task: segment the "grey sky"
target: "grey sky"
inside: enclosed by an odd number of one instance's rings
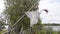
[[[41,15],[42,22],[46,23],[50,23],[48,22],[53,23],[51,22],[56,23],[60,23],[60,0],[41,0],[40,5],[39,4],[40,9],[48,9],[49,11],[49,13],[47,15],[44,11]]]
[[[5,8],[4,7],[4,1],[2,0],[0,0],[0,13],[2,13]]]

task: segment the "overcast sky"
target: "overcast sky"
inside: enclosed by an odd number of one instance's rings
[[[39,10],[42,9],[40,10],[44,9],[48,9],[49,13],[47,14],[44,12],[42,12],[41,17],[43,23],[50,23],[48,22],[53,23],[51,22],[55,23],[59,23],[60,21],[60,0],[41,0],[39,6]],[[2,0],[0,0],[0,13],[5,9],[4,6],[4,1]]]
[[[4,1],[2,0],[0,0],[0,13],[2,13],[5,8],[4,7]]]
[[[41,15],[42,22],[46,23],[50,23],[48,22],[53,23],[51,22],[56,23],[60,23],[60,0],[41,0],[40,3],[39,7],[41,10],[44,9],[49,9],[47,10],[49,11],[47,15],[44,11],[42,14]]]

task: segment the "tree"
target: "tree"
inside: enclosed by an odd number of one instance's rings
[[[5,27],[6,24],[4,19],[2,18],[0,18],[0,31],[2,31]]]
[[[4,27],[5,29],[4,24],[1,20],[0,23],[0,32]]]
[[[10,20],[9,23],[10,27],[11,26],[23,15],[24,15],[24,12],[27,12],[36,2],[36,4],[30,11],[34,10],[32,11],[34,11],[38,9],[38,1],[40,0],[5,0],[5,2],[6,10],[4,12],[7,16],[8,18],[6,19]],[[15,30],[16,34],[18,34],[18,32],[19,34],[22,24],[24,29],[28,29],[30,25],[29,18],[26,17],[28,16],[24,16],[24,17],[21,21],[17,22],[19,23],[14,26],[16,29],[15,28],[16,32]]]

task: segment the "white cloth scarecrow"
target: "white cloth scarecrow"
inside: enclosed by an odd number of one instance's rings
[[[29,19],[30,17],[30,27],[32,27],[32,25],[37,24],[39,15],[38,11],[33,11],[29,12],[25,12],[25,13],[28,17]]]

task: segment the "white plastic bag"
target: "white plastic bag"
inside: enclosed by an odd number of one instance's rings
[[[39,11],[32,11],[30,12],[25,12],[25,13],[28,17],[29,19],[30,17],[30,27],[32,27],[32,25],[37,24],[39,15],[38,12]]]

